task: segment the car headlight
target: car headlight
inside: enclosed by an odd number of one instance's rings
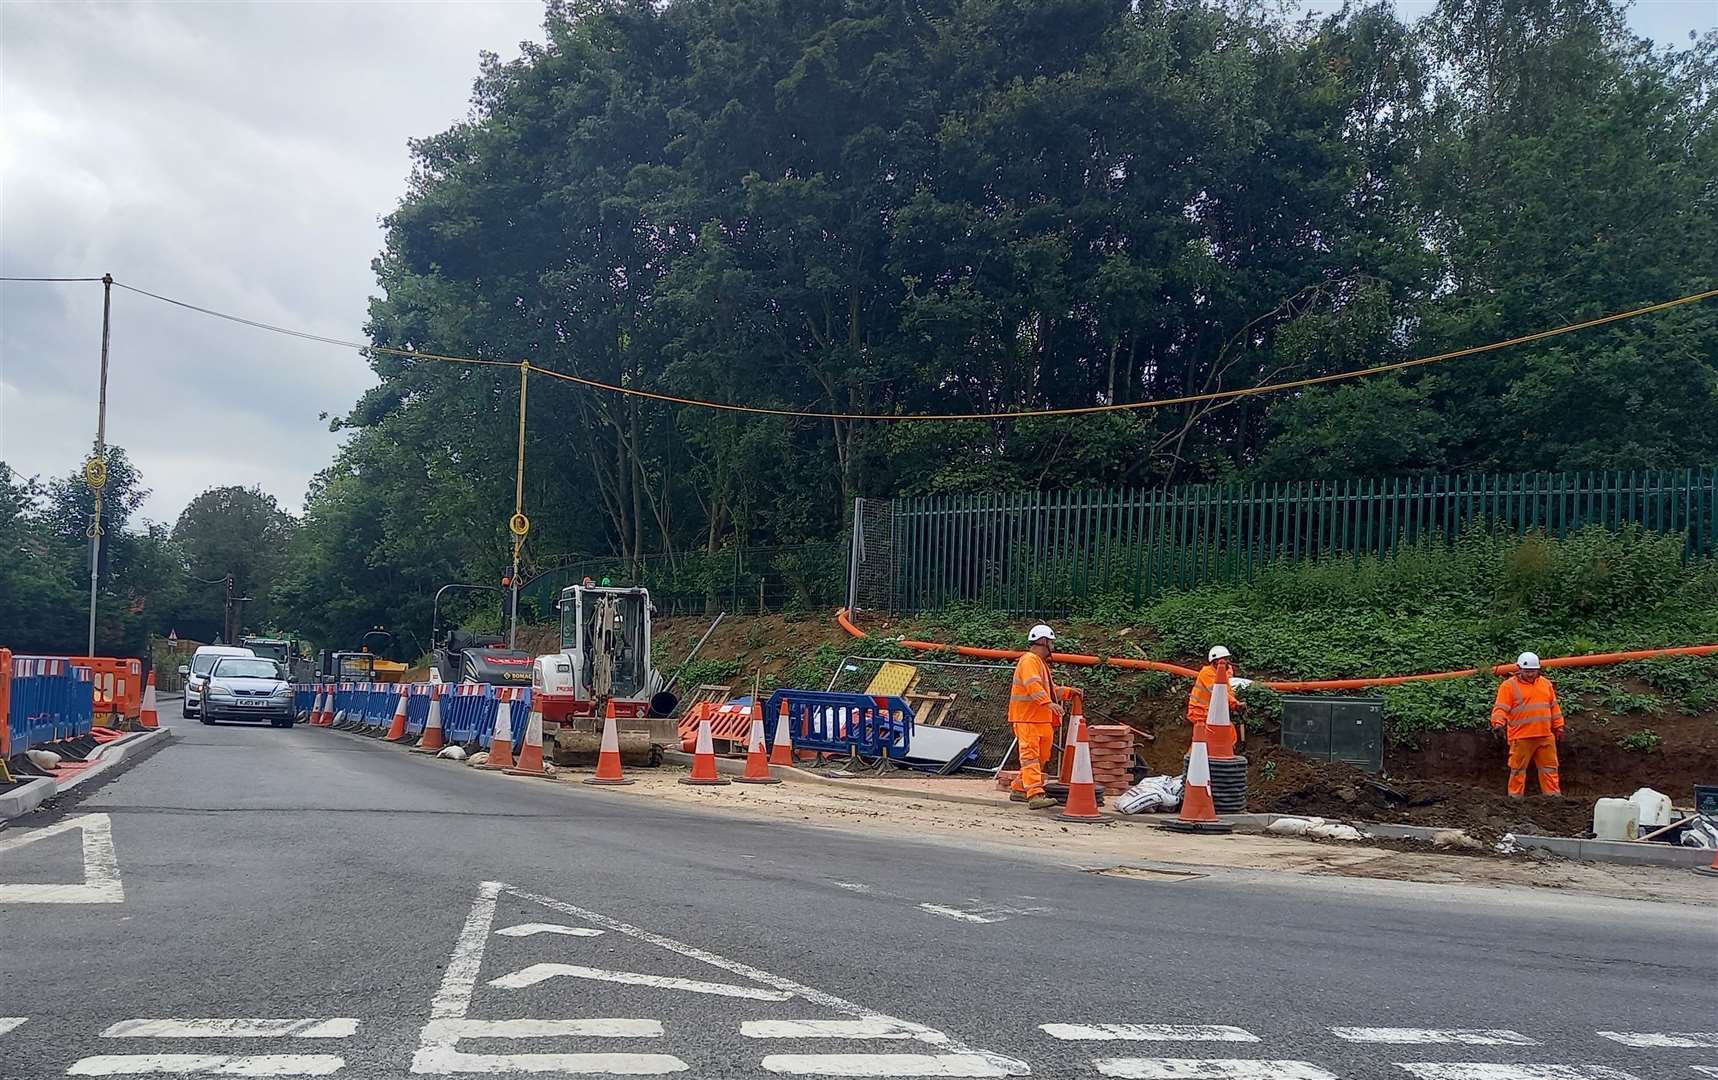
[[[211,682],[206,685],[206,692],[213,697],[229,698],[233,695],[230,687],[226,685]]]
[[[273,691],[271,698],[282,700],[291,699],[293,692],[290,686],[282,686]]]

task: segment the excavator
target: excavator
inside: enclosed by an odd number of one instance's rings
[[[611,713],[615,718],[622,756],[636,763],[659,764],[662,748],[675,744],[677,724],[671,717],[678,702],[652,664],[651,635],[652,606],[647,588],[597,585],[588,580],[562,590],[558,603],[561,619],[561,651],[536,657],[532,675],[533,696],[544,722],[544,746],[560,764],[573,764],[591,759],[598,751],[604,718]]]

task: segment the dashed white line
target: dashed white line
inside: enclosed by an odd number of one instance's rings
[[[589,937],[600,936],[604,931],[595,928],[577,927],[546,923],[526,923],[500,929],[494,932],[498,935],[512,937],[527,937],[540,934],[551,934],[578,937]]]
[[[456,1051],[450,1046],[423,1046],[414,1055],[413,1072],[421,1074],[468,1074],[541,1073],[629,1075],[658,1075],[688,1071],[689,1066],[675,1056],[660,1054],[592,1053],[479,1054]]]
[[[553,978],[564,977],[682,991],[716,996],[768,1001],[786,1001],[793,995],[786,992],[675,977],[654,975],[556,963],[539,963],[489,981],[488,985],[508,989],[518,989],[532,986]]]
[[[1337,1038],[1354,1042],[1389,1044],[1449,1044],[1490,1046],[1503,1045],[1531,1046],[1539,1044],[1535,1040],[1512,1030],[1502,1029],[1437,1029],[1358,1027],[1339,1027],[1330,1029]]]
[[[425,1036],[436,1041],[451,1041],[460,1039],[588,1037],[593,1038],[660,1038],[664,1030],[661,1021],[651,1019],[606,1018],[555,1020],[520,1019],[498,1020],[435,1020],[426,1026]]]
[[[151,1055],[102,1055],[81,1059],[68,1069],[68,1076],[108,1076],[161,1074],[251,1077],[326,1076],[337,1072],[344,1064],[342,1057],[327,1055],[261,1055],[245,1056],[178,1054]]]
[[[1114,1058],[1096,1060],[1093,1064],[1102,1075],[1130,1080],[1338,1080],[1334,1075],[1309,1062],[1293,1060],[1154,1058]]]
[[[350,1037],[357,1031],[360,1021],[352,1018],[314,1019],[269,1019],[207,1018],[203,1019],[135,1019],[116,1022],[100,1034],[105,1038],[307,1038],[329,1039]]]
[[[932,1043],[947,1042],[947,1036],[935,1029],[885,1016],[873,1016],[847,1020],[777,1020],[743,1021],[741,1031],[742,1037],[766,1039],[772,1038],[911,1039]]]
[[[1174,1041],[1259,1042],[1259,1038],[1242,1028],[1224,1025],[1107,1024],[1085,1025],[1052,1023],[1040,1025],[1040,1030],[1054,1038],[1066,1041]]]
[[[833,881],[832,884],[839,888],[851,891],[863,893],[872,891],[872,887],[868,884],[851,882],[837,881]]]
[[[15,1029],[26,1022],[26,1017],[0,1017],[0,1035],[3,1035]]]
[[[1442,1062],[1438,1063],[1399,1063],[1399,1067],[1422,1080],[1640,1080],[1633,1074],[1604,1066],[1553,1064],[1512,1064],[1461,1062]]]
[[[1635,1048],[1718,1048],[1718,1032],[1696,1032],[1662,1033],[1597,1031],[1601,1037]]]
[[[766,1056],[761,1063],[763,1069],[771,1073],[825,1077],[998,1077],[1010,1075],[1009,1071],[987,1057],[975,1054],[795,1054]]]
[[[951,907],[926,902],[918,904],[919,908],[927,912],[943,916],[951,919],[978,924],[990,924],[999,922],[1004,920],[974,913]]]

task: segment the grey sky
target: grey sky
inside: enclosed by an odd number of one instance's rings
[[[358,338],[374,282],[368,266],[381,244],[379,219],[395,205],[409,172],[406,139],[439,131],[464,115],[480,49],[515,56],[519,40],[542,38],[538,0],[476,3],[244,3],[94,4],[0,0],[0,274],[101,275],[261,320],[346,339]],[[296,512],[310,477],[331,459],[339,442],[318,414],[342,414],[373,380],[357,353],[222,323],[115,290],[108,438],[130,451],[153,491],[143,515],[170,523],[193,494],[219,483],[259,484]],[[99,286],[0,285],[0,457],[25,475],[68,473],[87,454],[94,433],[101,294]],[[1636,30],[1667,44],[1718,26],[1718,0],[1639,0],[1630,16]],[[1432,0],[1398,0],[1405,18],[1424,14]],[[1305,8],[1335,8],[1339,0],[1308,0]]]

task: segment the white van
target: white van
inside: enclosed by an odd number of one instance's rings
[[[178,672],[185,680],[181,712],[181,718],[191,718],[197,715],[196,704],[203,684],[217,659],[230,656],[253,657],[257,654],[250,648],[242,647],[209,645],[199,647],[194,653],[189,664],[180,666]]]

